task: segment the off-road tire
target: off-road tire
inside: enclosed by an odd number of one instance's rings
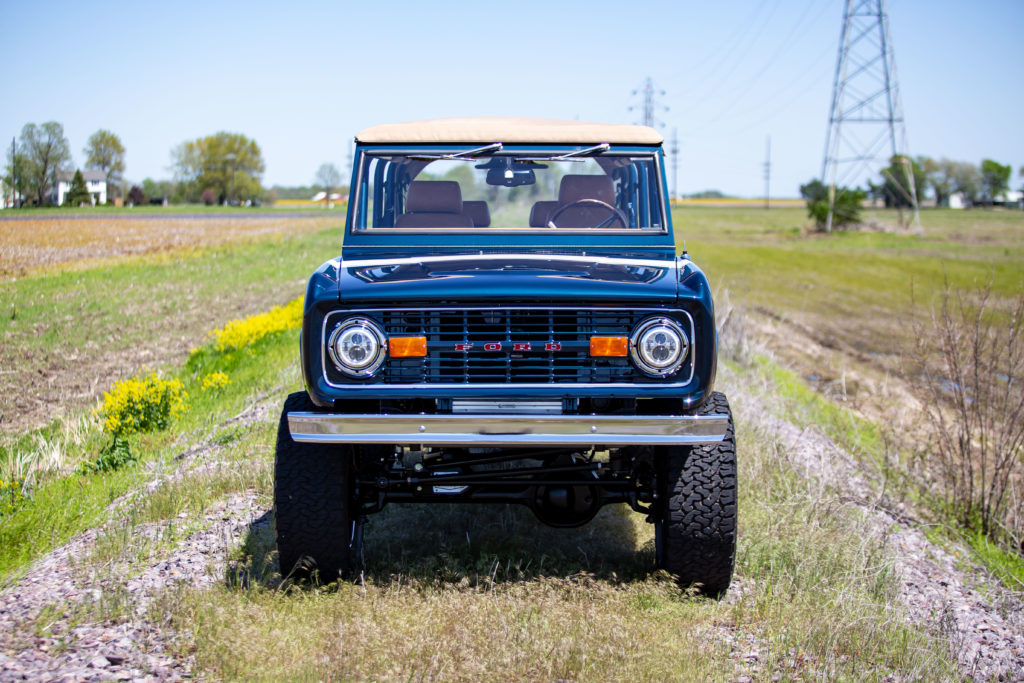
[[[725,438],[721,443],[696,446],[665,447],[657,452],[658,476],[658,491],[656,531],[656,545],[657,565],[676,577],[680,587],[695,587],[700,594],[719,598],[731,584],[735,556],[737,521],[737,497],[735,440],[731,412],[725,395],[715,391],[697,414],[726,414],[730,416]]]
[[[274,506],[281,576],[295,580],[314,580],[327,584],[350,573],[352,558],[351,545],[353,526],[351,515],[352,503],[351,449],[344,447],[295,442],[291,437],[287,419],[288,412],[312,411],[316,409],[306,392],[292,393],[285,402],[279,424],[275,457]]]

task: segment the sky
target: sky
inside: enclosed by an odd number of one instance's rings
[[[309,185],[321,163],[331,162],[347,173],[350,142],[359,130],[378,123],[450,116],[507,115],[639,123],[641,98],[634,94],[649,77],[658,93],[660,130],[669,143],[678,134],[678,179],[669,171],[669,185],[683,195],[713,188],[736,196],[763,196],[767,137],[771,137],[771,195],[797,197],[799,184],[820,176],[844,2],[840,0],[732,0],[728,2],[545,1],[485,2],[251,2],[97,3],[0,0],[0,33],[6,63],[0,69],[0,139],[7,147],[26,123],[61,122],[79,167],[88,136],[101,127],[116,132],[126,147],[126,179],[171,178],[170,150],[181,142],[224,130],[245,134],[260,144],[266,165],[264,185]],[[1024,39],[1024,1],[994,0],[969,4],[947,0],[888,0],[888,11],[910,154],[977,162],[986,157],[1014,166],[1014,188],[1024,161]]]

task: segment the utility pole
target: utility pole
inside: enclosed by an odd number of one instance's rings
[[[656,118],[656,111],[668,112],[670,108],[658,102],[656,98],[659,96],[665,96],[666,92],[663,90],[656,90],[650,77],[648,77],[641,88],[632,91],[632,96],[642,94],[642,103],[639,107],[635,105],[631,105],[627,110],[642,109],[642,114],[640,125],[652,127],[663,127],[664,123]]]
[[[770,185],[771,163],[771,138],[769,134],[766,139],[766,153],[764,165],[765,195],[765,202],[764,207],[766,210],[770,209]]]
[[[17,208],[18,200],[18,193],[17,189],[18,185],[17,178],[18,167],[16,145],[16,138],[12,136],[12,144],[11,165],[12,169],[11,174],[11,208]]]
[[[830,233],[833,220],[837,188],[863,182],[886,166],[894,156],[909,160],[905,127],[885,0],[845,0],[842,29],[840,37],[822,171],[822,181],[829,190],[829,211],[825,230]],[[913,207],[913,221],[917,231],[921,230],[912,168],[906,173],[908,187],[899,189]]]
[[[671,198],[678,199],[678,162],[679,160],[678,155],[679,151],[678,142],[678,132],[677,128],[674,128],[670,152],[672,156],[672,170],[673,176],[672,180],[673,184]]]

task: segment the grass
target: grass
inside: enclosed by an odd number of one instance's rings
[[[232,418],[249,407],[258,398],[299,388],[298,369],[295,364],[297,331],[273,332],[247,348],[218,354],[209,347],[193,355],[194,360],[171,375],[181,379],[190,398],[187,412],[165,431],[130,436],[132,451],[143,456],[139,464],[107,474],[73,474],[79,462],[95,458],[107,439],[94,419],[88,432],[74,447],[68,447],[63,466],[40,477],[27,499],[12,513],[0,519],[0,583],[17,575],[28,563],[81,532],[125,512],[107,508],[113,501],[157,478],[176,465],[176,458],[196,448],[225,448],[230,465],[238,468],[212,471],[159,486],[128,510],[137,524],[169,518],[187,510],[193,516],[224,494],[260,484],[264,490],[268,485],[269,445],[275,424],[251,428]],[[203,391],[201,378],[213,371],[225,372],[232,381],[221,389]],[[51,425],[38,433],[50,433],[56,428]]]
[[[180,657],[193,656],[203,673],[215,678],[263,680],[290,679],[469,680],[492,678],[523,680],[703,680],[727,678],[752,669],[761,677],[862,679],[903,678],[947,679],[954,676],[949,653],[931,636],[906,624],[892,608],[898,584],[895,571],[869,521],[793,471],[782,448],[740,406],[741,528],[736,585],[729,599],[719,602],[683,595],[667,575],[653,571],[653,528],[623,506],[607,508],[590,524],[574,531],[545,528],[524,509],[504,506],[393,506],[370,520],[362,583],[300,589],[280,583],[271,525],[254,526],[224,584],[202,591],[186,590],[169,594],[153,606],[153,621],[171,621],[179,633]],[[727,391],[739,383],[758,382],[755,372],[725,370],[721,379]]]
[[[810,326],[831,332],[852,347],[878,353],[891,352],[893,333],[906,340],[911,330],[900,322],[911,308],[912,284],[925,298],[948,279],[954,287],[975,287],[992,279],[995,295],[1009,298],[1022,287],[1021,265],[1024,261],[1024,216],[1023,212],[934,210],[923,212],[924,236],[878,232],[838,232],[831,236],[803,235],[804,226],[809,222],[802,209],[727,209],[679,208],[672,213],[677,234],[697,263],[707,271],[715,287],[742,293],[745,304],[803,320]],[[893,216],[876,211],[875,220],[894,222]]]
[[[928,374],[944,378],[943,368],[911,368],[916,338],[914,319],[924,321],[922,329],[931,330],[930,318],[936,295],[946,289],[978,291],[991,284],[995,320],[1008,320],[1016,298],[1024,288],[1024,211],[931,209],[922,213],[923,235],[880,231],[838,232],[830,236],[805,233],[809,221],[802,209],[713,209],[685,207],[673,211],[677,231],[693,258],[708,272],[713,284],[760,321],[758,329],[786,367],[770,367],[765,371],[800,417],[825,426],[825,432],[872,465],[905,497],[909,496],[941,525],[955,526],[942,490],[926,490],[929,438],[923,427],[919,401],[928,399],[916,378]],[[1010,578],[1024,565],[1019,553],[1004,548],[1001,555],[979,550],[978,555],[994,573]],[[867,220],[881,225],[897,223],[893,212],[867,211]],[[1020,591],[1020,584],[1011,578],[1007,585]]]

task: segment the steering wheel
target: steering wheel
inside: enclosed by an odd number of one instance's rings
[[[626,215],[619,209],[601,200],[592,198],[581,198],[558,207],[548,218],[548,223],[549,227],[557,227],[554,220],[564,212],[572,207],[586,205],[594,205],[600,208],[606,209],[612,213],[609,217],[594,228],[604,228],[613,221],[617,220],[621,223],[623,228],[628,228]]]

